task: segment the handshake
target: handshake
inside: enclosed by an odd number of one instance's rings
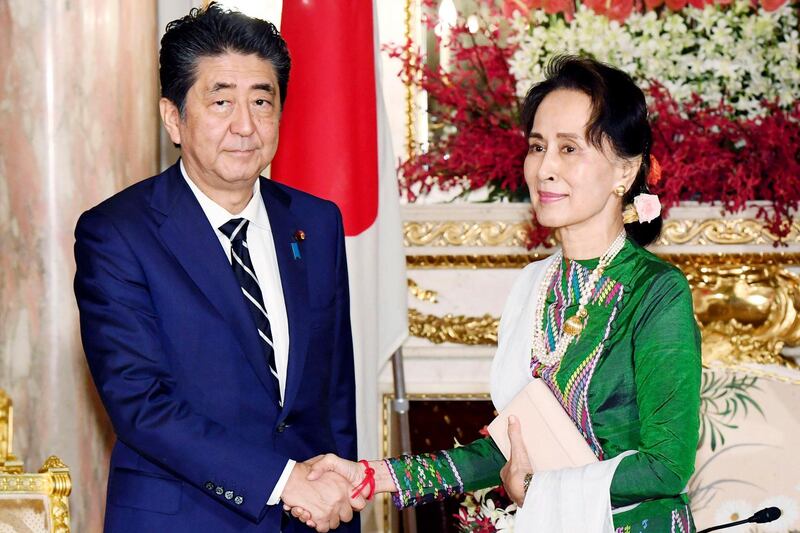
[[[374,494],[397,491],[386,461],[354,462],[343,459],[333,454],[324,454],[295,465],[285,486],[281,497],[286,511],[290,511],[293,516],[318,532],[325,532],[338,527],[340,523],[352,520],[354,511],[361,511],[366,505],[366,500]],[[518,506],[523,507],[528,486],[531,482],[533,471],[522,435],[519,420],[514,416],[510,416],[507,430],[510,443],[510,455],[507,462],[500,471],[500,477],[507,493]]]
[[[374,471],[375,486],[373,491],[369,485],[364,486],[363,482],[367,476],[365,465],[340,458],[332,453],[312,458],[302,463],[298,462],[293,469],[281,496],[285,510],[290,511],[293,516],[319,532],[326,532],[339,526],[341,522],[348,522],[352,520],[354,511],[361,511],[366,505],[366,499],[371,493],[388,492],[394,490],[394,485],[383,461],[373,461],[368,464]]]

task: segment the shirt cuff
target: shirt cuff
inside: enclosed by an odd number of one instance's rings
[[[268,500],[266,505],[275,505],[279,503],[283,490],[296,463],[293,459],[288,461]]]

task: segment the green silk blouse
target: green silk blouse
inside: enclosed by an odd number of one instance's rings
[[[547,369],[533,356],[531,363],[532,375],[545,379],[599,459],[609,459],[629,449],[639,452],[621,460],[612,481],[610,494],[613,507],[638,506],[613,515],[617,532],[695,531],[685,488],[693,471],[699,432],[701,361],[699,331],[694,317],[690,287],[680,270],[628,240],[594,287],[583,332],[569,346],[562,361]],[[499,470],[507,461],[488,437],[456,449],[386,460],[399,491],[393,497],[399,507],[417,505],[453,494],[499,485]],[[588,273],[598,264],[598,259],[572,262],[562,258],[561,267],[547,291],[543,324],[552,344],[564,320],[577,312],[581,290],[587,290]]]

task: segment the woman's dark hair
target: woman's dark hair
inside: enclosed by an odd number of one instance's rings
[[[616,155],[626,159],[641,156],[641,165],[631,187],[623,197],[623,206],[632,203],[634,197],[642,193],[649,193],[647,178],[650,171],[650,155],[652,135],[648,119],[645,96],[628,75],[620,70],[589,58],[563,55],[552,58],[545,70],[545,80],[533,86],[528,92],[522,106],[522,123],[526,136],[530,135],[538,107],[547,95],[558,89],[567,89],[579,91],[590,97],[592,110],[586,133],[587,140],[598,149],[603,150],[603,143],[606,139]],[[640,245],[645,246],[655,241],[660,234],[663,222],[662,217],[647,223],[634,222],[625,225],[627,236]]]
[[[249,17],[239,12],[225,10],[212,1],[205,9],[192,9],[188,15],[169,23],[161,40],[160,61],[159,70],[162,96],[174,103],[183,117],[187,92],[196,80],[197,63],[200,58],[218,56],[226,53],[255,54],[260,58],[270,62],[275,70],[282,109],[285,102],[291,62],[286,43],[274,25],[267,21]]]

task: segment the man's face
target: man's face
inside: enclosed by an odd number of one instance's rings
[[[239,190],[250,187],[258,176],[271,162],[277,149],[279,133],[280,105],[279,89],[274,68],[271,63],[253,54],[226,53],[219,56],[200,58],[197,63],[195,84],[187,92],[183,117],[178,116],[178,111],[171,102],[162,100],[162,115],[172,141],[181,145],[182,158],[189,174],[204,189],[221,192]]]

